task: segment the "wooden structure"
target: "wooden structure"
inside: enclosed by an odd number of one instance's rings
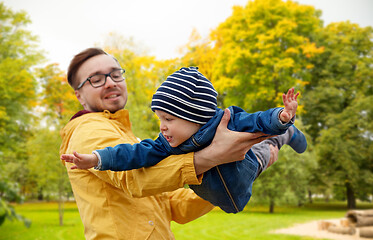
[[[333,233],[353,235],[358,231],[360,237],[369,239],[373,239],[373,209],[368,210],[349,210],[346,214],[346,218],[342,219],[341,220],[339,225],[331,222],[325,221],[319,221],[318,226],[319,230],[325,230]]]

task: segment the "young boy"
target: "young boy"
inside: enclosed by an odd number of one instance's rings
[[[151,108],[160,119],[160,128],[161,132],[156,140],[146,139],[135,145],[123,144],[95,151],[91,154],[78,154],[78,153],[62,155],[60,159],[77,164],[73,168],[87,169],[93,167],[100,170],[124,171],[144,167],[152,166],[170,155],[197,151],[209,145],[214,137],[216,130],[224,111],[217,107],[217,93],[210,82],[195,67],[183,68],[169,76],[166,80],[157,90],[153,96]],[[252,185],[257,176],[269,166],[269,144],[276,146],[280,149],[282,145],[287,144],[300,154],[306,150],[307,144],[305,137],[293,124],[298,103],[297,102],[298,93],[294,95],[294,91],[292,87],[283,97],[284,108],[274,108],[266,111],[249,114],[235,106],[229,107],[232,116],[227,128],[231,130],[243,132],[261,132],[271,135],[279,135],[266,140],[256,145],[246,153],[245,158],[241,161],[221,165],[213,168],[204,173],[202,185],[190,185],[196,194],[229,213],[236,213],[242,210],[251,197]]]

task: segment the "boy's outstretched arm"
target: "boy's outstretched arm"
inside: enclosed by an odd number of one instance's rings
[[[72,154],[62,154],[61,156],[61,160],[68,162],[76,164],[70,168],[72,169],[88,169],[94,167],[96,167],[98,164],[98,156],[97,158],[96,154],[80,154],[74,151],[74,153]]]
[[[283,94],[282,99],[283,97],[284,108],[279,117],[282,122],[289,122],[295,115],[297,108],[298,105],[297,98],[298,97],[300,93],[298,91],[294,96],[294,88],[292,88],[288,90],[287,94]]]

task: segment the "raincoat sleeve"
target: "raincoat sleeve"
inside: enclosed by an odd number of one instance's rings
[[[198,179],[195,173],[193,158],[195,153],[189,153],[182,155],[174,155],[165,159],[153,167],[136,169],[137,170],[115,172],[111,171],[99,171],[92,168],[88,170],[99,178],[115,187],[123,189],[123,191],[127,191],[130,196],[135,197],[143,197],[158,194],[164,192],[172,191],[182,187],[186,184],[200,184],[202,179],[201,175]],[[105,119],[95,119],[95,121],[90,121],[86,119],[79,124],[72,133],[65,149],[64,153],[71,153],[74,151],[85,154],[90,154],[94,150],[117,145],[121,143],[134,143],[134,140],[122,133],[126,131],[117,126],[115,126],[109,121]],[[78,174],[78,171],[87,171],[87,170],[72,170],[67,166],[68,171],[72,171],[68,175],[74,175],[74,171]],[[64,163],[67,165],[71,165],[71,163]]]
[[[198,196],[190,189],[185,189],[183,188],[169,193],[170,205],[172,216],[171,215],[172,220],[180,224],[184,224],[194,220],[202,216],[212,210],[215,207],[211,203],[203,199]]]

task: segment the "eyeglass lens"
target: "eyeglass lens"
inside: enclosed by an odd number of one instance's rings
[[[123,75],[125,71],[123,69],[119,69],[113,71],[108,74],[100,74],[94,75],[90,77],[90,83],[91,83],[93,87],[98,87],[102,86],[106,83],[106,79],[109,75],[114,82],[119,82],[124,80],[124,76]]]

